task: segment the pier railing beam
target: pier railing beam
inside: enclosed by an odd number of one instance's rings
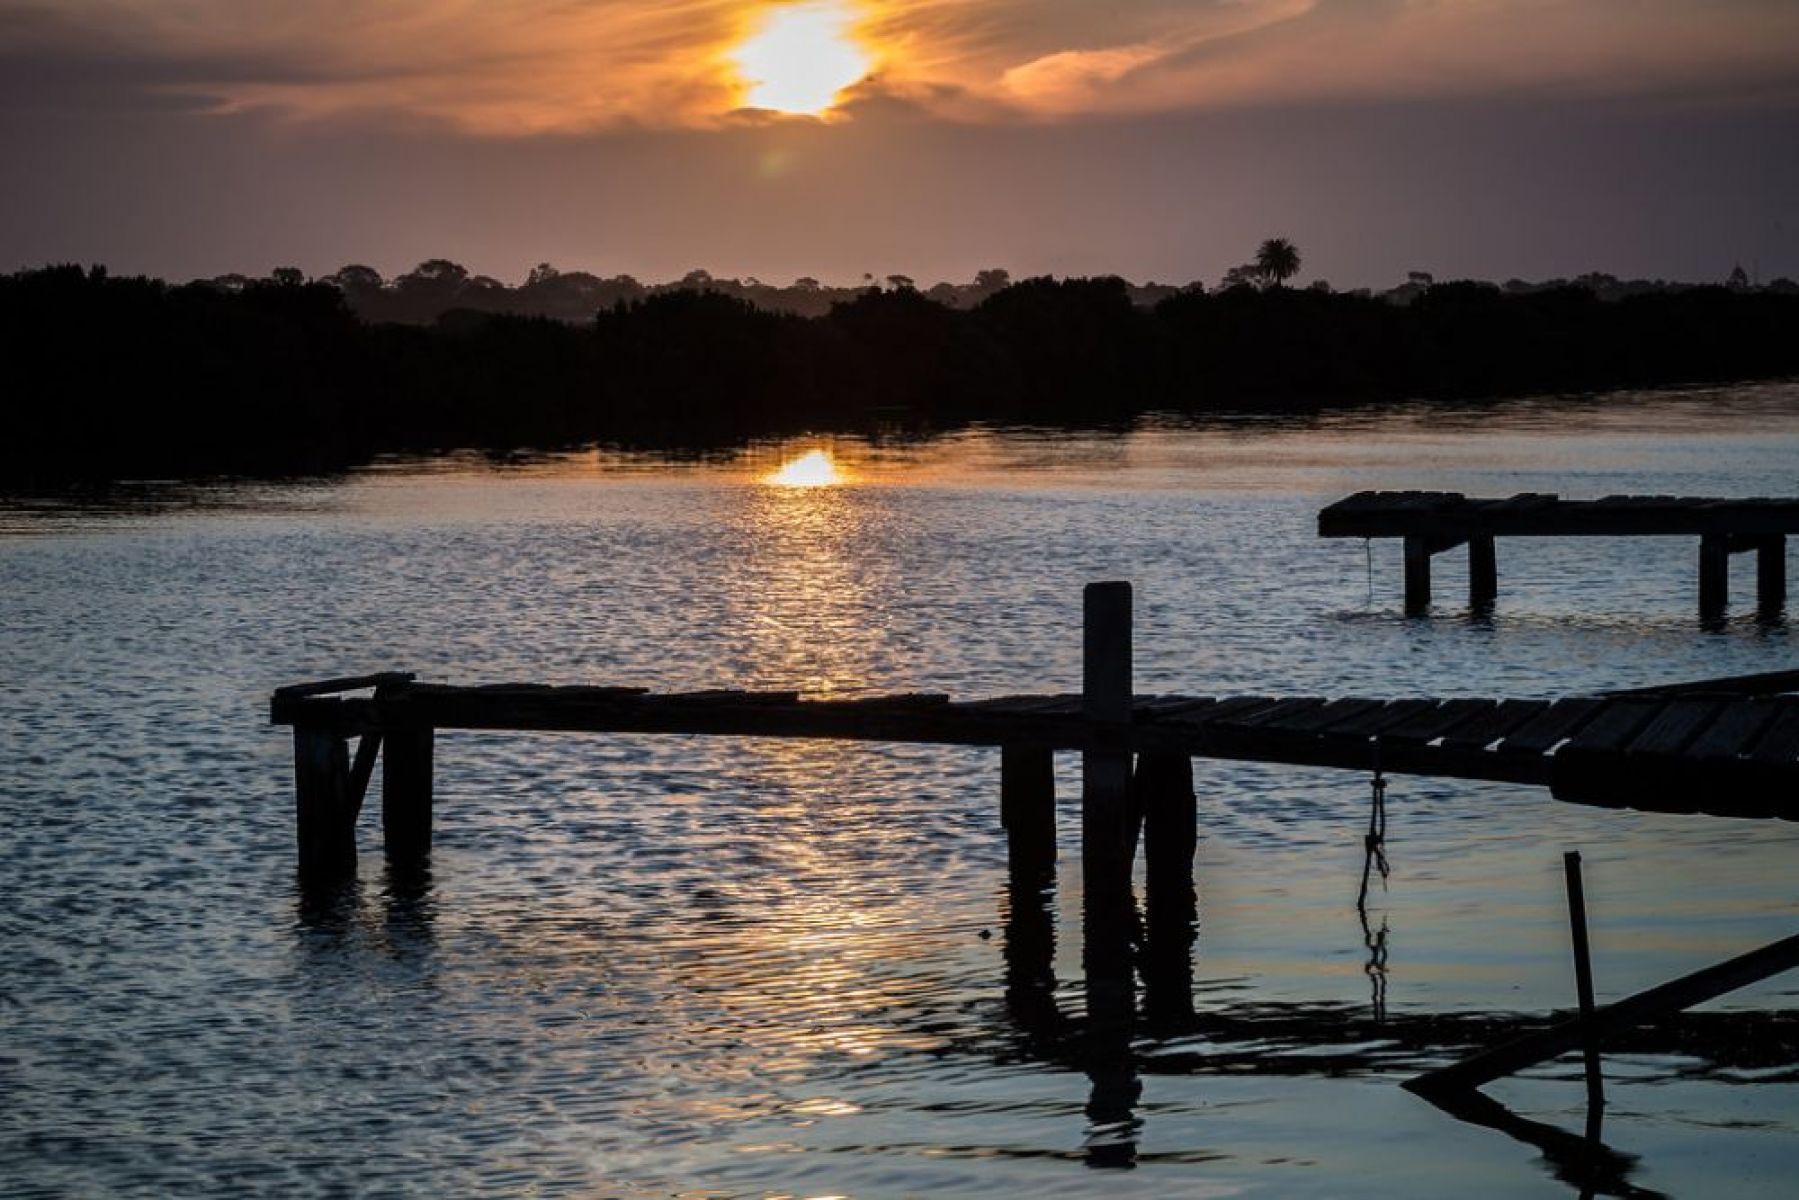
[[[1472,609],[1486,609],[1494,603],[1498,594],[1497,568],[1495,540],[1491,535],[1475,535],[1468,538],[1469,568],[1469,602]]]
[[[383,828],[388,860],[395,865],[418,865],[428,860],[432,842],[434,730],[428,726],[392,728],[386,732],[383,750]]]
[[[315,879],[354,874],[356,861],[354,826],[355,816],[347,738],[336,729],[296,726],[294,732],[296,795],[296,825],[299,865],[302,876]]]
[[[1699,556],[1699,607],[1702,618],[1722,615],[1728,606],[1729,586],[1730,537],[1725,534],[1706,534],[1701,537]]]
[[[1090,750],[1083,753],[1083,882],[1089,892],[1128,888],[1136,837],[1135,809],[1130,796],[1131,756],[1128,751]],[[1129,582],[1099,582],[1086,585],[1083,601],[1083,716],[1090,721],[1128,725],[1132,715],[1132,590]]]

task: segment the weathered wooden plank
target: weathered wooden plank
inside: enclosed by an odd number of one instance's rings
[[[1349,738],[1377,736],[1385,730],[1397,726],[1427,710],[1434,710],[1441,701],[1433,699],[1415,698],[1389,701],[1365,713],[1336,722],[1319,731],[1327,736]]]
[[[1133,717],[1138,720],[1160,720],[1197,714],[1218,704],[1216,697],[1159,696],[1152,700],[1133,704]]]
[[[903,694],[883,695],[816,701],[812,703],[829,703],[836,707],[853,710],[858,709],[905,709],[936,708],[948,705],[950,697],[944,693],[907,693]]]
[[[654,702],[672,706],[727,705],[731,706],[760,705],[782,706],[795,704],[799,699],[798,691],[755,691],[724,689],[717,689],[660,695],[653,697]]]
[[[1292,714],[1281,719],[1280,724],[1283,731],[1291,733],[1318,733],[1326,728],[1384,707],[1384,702],[1376,699],[1347,697],[1331,700],[1309,711]]]
[[[1264,710],[1280,702],[1279,698],[1262,696],[1232,696],[1221,699],[1201,712],[1182,714],[1179,719],[1179,723],[1211,725],[1223,723]]]
[[[274,695],[281,698],[294,699],[327,695],[382,686],[390,686],[412,682],[416,676],[409,672],[381,672],[358,676],[349,676],[284,686],[276,689]]]
[[[1626,753],[1674,756],[1678,754],[1699,735],[1723,707],[1722,701],[1701,699],[1677,699],[1670,702],[1645,725],[1628,744]]]
[[[1280,700],[1275,704],[1251,712],[1243,713],[1226,719],[1226,723],[1237,727],[1279,729],[1288,718],[1302,715],[1322,707],[1325,703],[1322,698],[1310,697],[1299,697]]]
[[[1454,730],[1497,706],[1497,702],[1489,699],[1455,699],[1443,702],[1432,709],[1423,712],[1378,735],[1383,742],[1410,742],[1427,743]]]
[[[1639,731],[1651,721],[1665,706],[1662,702],[1646,699],[1620,699],[1607,702],[1569,741],[1558,754],[1621,751]]]
[[[1799,758],[1799,703],[1783,701],[1776,705],[1777,712],[1766,730],[1746,756],[1751,760],[1758,763],[1790,763]]]
[[[1452,734],[1444,736],[1443,745],[1446,749],[1467,750],[1480,750],[1513,732],[1548,710],[1551,705],[1549,701],[1508,699],[1499,702],[1492,710],[1459,727]]]
[[[1685,752],[1695,760],[1732,759],[1745,752],[1774,716],[1778,706],[1770,702],[1752,699],[1728,701],[1711,725],[1702,731]]]
[[[1752,695],[1769,695],[1799,690],[1799,670],[1777,671],[1666,684],[1660,684],[1637,688],[1613,690],[1601,694],[1607,696],[1673,696],[1685,694]]]
[[[1561,741],[1577,732],[1605,706],[1606,701],[1590,698],[1572,698],[1555,701],[1546,712],[1527,722],[1504,739],[1497,749],[1501,754],[1538,755],[1545,753]]]

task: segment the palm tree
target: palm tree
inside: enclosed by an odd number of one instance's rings
[[[1258,249],[1254,265],[1257,274],[1268,286],[1279,286],[1298,272],[1301,260],[1298,250],[1291,241],[1283,237],[1276,237],[1265,240]]]

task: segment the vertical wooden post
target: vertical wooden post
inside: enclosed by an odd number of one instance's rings
[[[1132,691],[1132,591],[1129,582],[1090,583],[1084,590],[1083,662],[1083,714],[1086,720],[1127,725],[1131,719]],[[1128,888],[1136,832],[1130,792],[1131,754],[1127,751],[1089,750],[1083,753],[1083,880],[1087,890]]]
[[[383,752],[383,824],[388,860],[397,865],[417,865],[429,860],[432,838],[434,732],[429,726],[392,727],[386,731]]]
[[[1721,616],[1728,606],[1729,582],[1729,536],[1722,534],[1706,534],[1701,537],[1699,557],[1699,604],[1701,617]]]
[[[1407,615],[1417,615],[1428,611],[1431,601],[1431,546],[1428,538],[1416,535],[1406,535],[1404,539],[1404,608]]]
[[[1490,607],[1496,599],[1498,592],[1495,539],[1489,535],[1473,535],[1468,538],[1469,566],[1470,608],[1481,609]]]
[[[1053,751],[1047,748],[1004,745],[1001,751],[1001,822],[1007,833],[1009,865],[1013,877],[1033,877],[1053,870],[1056,860],[1055,791]]]
[[[1581,870],[1581,856],[1578,851],[1569,851],[1563,856],[1576,977],[1578,1005],[1583,1028],[1582,1046],[1590,1110],[1604,1106],[1603,1086],[1598,1049],[1598,1029],[1593,1025],[1594,999]]]
[[[1192,949],[1196,939],[1197,905],[1193,868],[1197,839],[1197,816],[1191,759],[1184,754],[1140,754],[1134,780],[1145,817],[1144,839],[1147,887],[1145,952],[1142,971],[1145,988],[1145,1010],[1151,1024],[1181,1029],[1192,1016]]]
[[[1787,596],[1786,565],[1786,539],[1784,535],[1775,534],[1761,538],[1757,548],[1758,610],[1765,616],[1776,616],[1785,608]]]
[[[294,732],[296,795],[296,826],[300,874],[313,879],[354,874],[356,859],[353,806],[351,800],[347,738],[336,730],[295,725]]]

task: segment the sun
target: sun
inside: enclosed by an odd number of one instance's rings
[[[820,115],[832,107],[841,91],[867,76],[872,63],[848,33],[854,14],[839,0],[821,0],[817,2],[788,5],[772,10],[759,30],[733,50],[732,57],[747,86],[750,107],[797,115]]]
[[[778,469],[764,476],[762,482],[776,486],[800,488],[823,487],[844,482],[844,477],[828,452],[822,449],[815,449],[784,464]]]

